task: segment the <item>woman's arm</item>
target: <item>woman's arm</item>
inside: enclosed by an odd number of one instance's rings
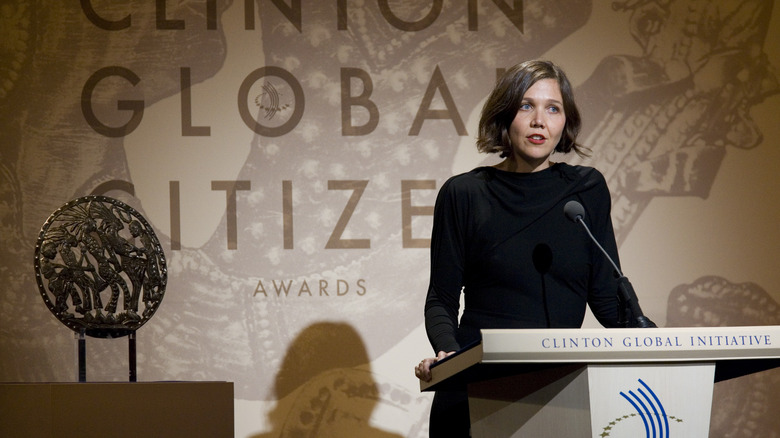
[[[455,183],[450,179],[442,187],[437,197],[434,212],[431,246],[431,272],[425,307],[425,324],[428,338],[436,353],[457,351],[459,347],[456,336],[461,289],[463,285],[465,251],[463,216],[467,202],[459,192]]]

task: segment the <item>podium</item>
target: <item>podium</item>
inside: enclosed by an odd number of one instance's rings
[[[780,326],[752,326],[748,327],[707,327],[632,329],[528,329],[482,330],[482,342],[465,348],[432,367],[432,381],[419,383],[422,391],[468,389],[472,437],[568,437],[573,438],[668,437],[704,438],[708,436],[714,383],[720,381],[780,366]]]

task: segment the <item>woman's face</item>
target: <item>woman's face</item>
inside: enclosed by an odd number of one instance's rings
[[[509,128],[509,136],[512,144],[513,158],[516,162],[518,171],[533,172],[549,167],[549,157],[561,138],[566,119],[563,107],[563,99],[558,82],[553,79],[542,79],[533,84],[524,95],[517,113]]]

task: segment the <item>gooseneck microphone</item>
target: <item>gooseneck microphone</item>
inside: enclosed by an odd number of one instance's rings
[[[585,212],[584,207],[578,202],[573,200],[568,202],[564,206],[564,213],[567,218],[573,222],[581,224],[590,238],[603,254],[613,267],[618,277],[618,299],[621,307],[618,324],[623,327],[646,328],[651,328],[658,327],[649,318],[645,317],[639,305],[638,298],[630,282],[623,274],[617,265],[593,235],[583,219]],[[632,321],[627,321],[624,310],[627,306],[633,317]]]

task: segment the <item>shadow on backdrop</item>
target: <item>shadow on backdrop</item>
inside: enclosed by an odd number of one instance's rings
[[[370,424],[372,412],[382,400],[379,389],[370,370],[370,361],[364,344],[359,334],[349,324],[334,322],[319,322],[306,327],[291,343],[276,377],[272,395],[268,399],[273,398],[277,400],[277,405],[268,415],[268,423],[272,428],[270,432],[255,435],[250,438],[291,437],[402,437],[398,434],[382,430]]]

